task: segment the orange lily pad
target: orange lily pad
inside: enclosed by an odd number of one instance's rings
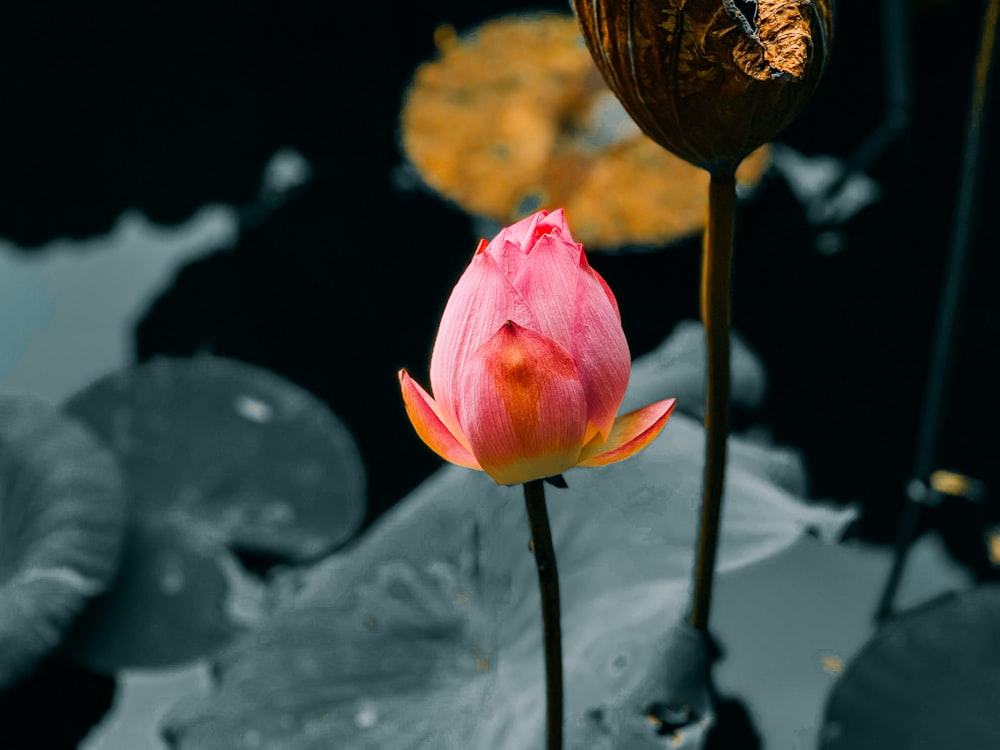
[[[586,48],[573,15],[542,13],[505,16],[485,23],[460,36],[447,29],[438,30],[438,57],[419,66],[407,91],[400,117],[402,149],[426,185],[471,215],[506,225],[540,208],[564,208],[577,240],[593,251],[633,246],[660,246],[701,232],[707,210],[708,174],[661,148],[638,129],[603,81]],[[769,162],[765,146],[749,156],[737,172],[738,183],[745,188],[756,186]]]

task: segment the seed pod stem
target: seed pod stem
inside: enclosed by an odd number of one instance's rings
[[[709,213],[704,237],[701,296],[701,317],[706,330],[707,358],[706,442],[702,508],[696,560],[692,608],[689,623],[695,628],[707,632],[725,475],[726,449],[729,424],[730,335],[731,305],[730,284],[736,199],[734,174],[712,175],[709,190]]]

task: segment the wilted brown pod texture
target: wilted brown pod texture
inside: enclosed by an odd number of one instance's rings
[[[649,136],[676,155],[717,175],[730,176],[744,156],[775,137],[803,109],[818,83],[828,55],[832,30],[834,0],[595,0],[573,0],[585,41],[601,72],[630,115]]]

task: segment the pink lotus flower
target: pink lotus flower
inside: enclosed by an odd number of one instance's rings
[[[589,266],[582,246],[574,241],[561,209],[549,214],[543,210],[502,230],[489,244],[482,239],[470,264],[453,289],[443,314],[431,358],[430,379],[434,399],[402,369],[399,376],[406,411],[420,438],[446,461],[488,473],[498,484],[510,485],[553,476],[575,466],[597,466],[619,461],[640,451],[660,433],[674,406],[674,398],[661,401],[616,418],[628,384],[631,362],[615,296],[600,275]]]

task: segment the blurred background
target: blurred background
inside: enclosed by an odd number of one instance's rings
[[[312,3],[212,3],[154,9],[118,3],[17,5],[4,8],[0,88],[5,114],[0,142],[0,231],[7,254],[30,256],[69,238],[80,255],[94,252],[126,213],[163,228],[182,226],[206,206],[230,207],[214,249],[185,260],[144,305],[132,331],[131,354],[138,359],[207,350],[270,367],[320,396],[351,426],[369,467],[371,514],[378,514],[436,466],[436,459],[414,441],[395,394],[396,368],[423,372],[442,303],[479,238],[463,210],[424,191],[400,188],[399,110],[415,67],[435,56],[434,30],[443,23],[462,31],[498,14],[531,9],[567,10],[567,4],[492,0],[475,4],[438,2],[322,8]],[[834,236],[809,222],[783,179],[770,179],[739,215],[734,324],[761,353],[773,378],[766,420],[778,440],[801,447],[808,455],[816,495],[864,501],[871,533],[882,537],[898,511],[912,459],[943,267],[952,227],[960,157],[981,8],[978,3],[913,0],[907,79],[912,91],[912,118],[868,170],[880,197],[834,227]],[[803,154],[849,158],[882,123],[888,104],[885,27],[873,4],[848,0],[838,3],[832,62],[812,103],[779,140]],[[995,467],[995,444],[983,439],[998,407],[980,396],[1000,375],[992,345],[1000,328],[1000,308],[989,288],[997,260],[984,233],[976,255],[945,445],[948,465],[984,479]],[[654,253],[598,255],[591,260],[617,291],[634,354],[650,349],[683,317],[696,317],[697,236]],[[292,168],[311,176],[279,205],[266,199],[265,170],[275,155],[292,153]],[[987,142],[985,174],[996,165],[997,149]],[[6,316],[5,328],[25,327],[25,321]]]
[[[182,2],[161,6],[126,3],[7,3],[0,11],[0,269],[7,269],[0,281],[0,383],[60,400],[117,364],[208,351],[268,368],[316,395],[344,421],[357,441],[368,478],[368,524],[439,466],[439,459],[419,444],[403,412],[395,371],[404,366],[424,382],[439,313],[481,234],[481,219],[422,187],[401,146],[400,111],[416,67],[436,56],[435,30],[447,23],[459,33],[497,15],[526,10],[568,11],[566,2],[432,0],[424,3]],[[954,227],[956,195],[982,3],[918,0],[906,4],[910,27],[891,29],[872,2],[840,0],[830,66],[811,104],[778,141],[784,150],[739,207],[734,276],[734,326],[761,356],[769,374],[768,400],[752,422],[776,441],[802,450],[810,472],[810,497],[859,504],[862,514],[851,533],[879,544],[892,540],[911,475],[943,270]],[[952,384],[940,438],[940,465],[998,487],[997,401],[987,395],[1000,380],[1000,298],[994,288],[1000,269],[990,224],[982,220],[975,236]],[[650,351],[684,318],[696,318],[700,244],[697,233],[656,246],[591,252],[590,260],[616,291],[634,357]],[[842,169],[882,126],[894,101],[899,118],[857,176],[866,196],[824,222],[809,213],[810,169]],[[1000,505],[950,504],[935,517],[955,558],[982,577],[992,575],[979,539],[1000,518]],[[106,318],[85,316],[89,300],[119,299],[127,337],[103,349],[98,342]],[[987,137],[981,158],[986,212],[996,194],[997,144]],[[80,312],[72,329],[53,328],[61,294],[76,295]],[[58,294],[39,264],[58,256],[63,286]],[[905,66],[886,72],[887,58],[902,38]],[[111,247],[123,261],[101,265],[101,254]]]

